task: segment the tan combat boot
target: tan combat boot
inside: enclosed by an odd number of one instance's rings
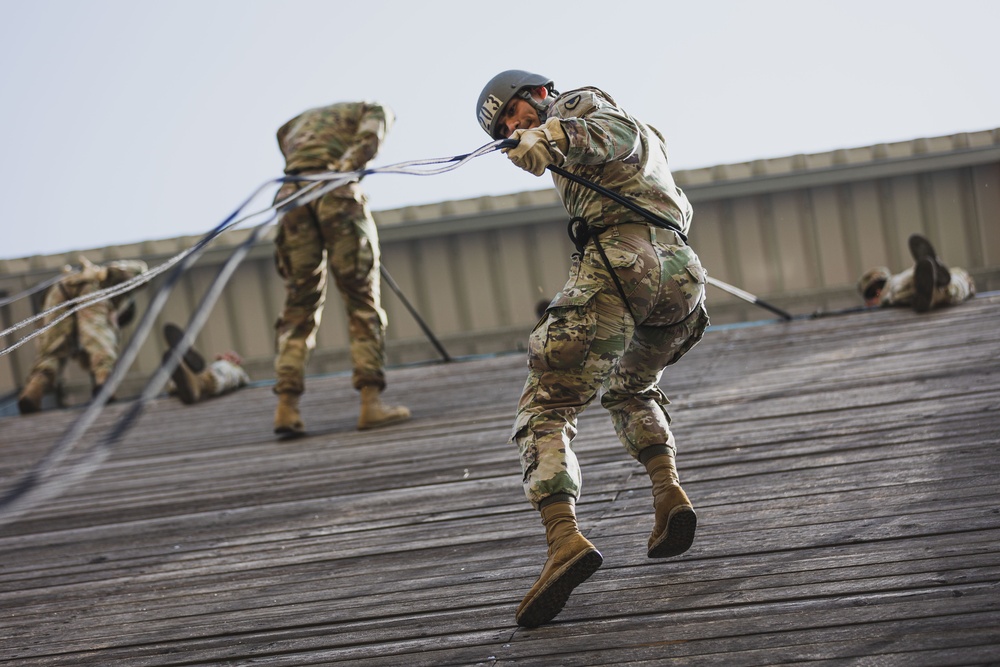
[[[919,264],[922,260],[929,260],[934,264],[933,277],[933,284],[937,287],[943,287],[949,285],[951,276],[949,269],[940,259],[936,254],[934,247],[926,237],[915,233],[908,238],[908,245],[915,264]]]
[[[688,550],[693,543],[697,522],[697,517],[690,501],[680,485],[675,465],[675,459],[671,450],[665,446],[654,446],[642,451],[640,457],[651,479],[655,513],[655,524],[648,541],[648,558],[664,558],[678,555]]]
[[[912,307],[915,312],[922,313],[927,312],[932,309],[937,278],[936,273],[936,266],[933,260],[929,258],[925,258],[918,261],[914,267],[913,279],[914,291],[912,299]]]
[[[305,430],[298,407],[300,395],[291,393],[278,393],[278,404],[275,415],[274,424],[274,433],[288,437],[297,437],[305,434]]]
[[[203,382],[201,375],[206,367],[204,358],[191,346],[181,358],[172,376],[178,398],[185,404],[192,404],[200,401],[203,394]],[[172,323],[167,323],[164,327],[163,333],[169,348],[163,357],[163,364],[167,362],[174,348],[178,346],[184,334],[184,330]]]
[[[26,385],[20,395],[18,403],[19,410],[21,414],[27,414],[38,412],[41,408],[41,403],[44,396],[52,384],[52,380],[47,374],[40,372],[36,372],[31,374]]]
[[[573,590],[593,574],[603,564],[603,557],[591,542],[580,533],[576,520],[574,503],[570,501],[556,501],[544,505],[540,510],[548,544],[548,557],[540,575],[519,606],[516,612],[516,624],[525,627],[536,627],[549,621],[561,611]]]
[[[202,397],[201,384],[198,377],[182,358],[175,369],[172,374],[172,378],[178,398],[185,404],[193,404],[199,402]],[[164,356],[163,360],[165,364],[171,353],[168,351]]]
[[[410,410],[404,406],[387,406],[383,404],[380,397],[381,391],[378,387],[370,385],[361,387],[361,408],[357,426],[358,430],[363,430],[397,423],[408,420],[411,415]]]

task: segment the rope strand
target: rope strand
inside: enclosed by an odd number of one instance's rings
[[[146,403],[158,394],[207,320],[212,308],[239,264],[259,240],[267,226],[285,212],[322,196],[325,192],[371,173],[400,173],[416,175],[432,175],[457,168],[469,160],[500,148],[498,140],[466,155],[434,160],[424,160],[347,173],[332,172],[307,176],[288,176],[270,180],[258,188],[227,218],[190,248],[167,261],[154,271],[158,275],[177,265],[152,298],[130,341],[123,351],[105,383],[83,412],[35,466],[12,486],[0,499],[0,525],[5,524],[28,511],[40,502],[57,496],[75,483],[85,478],[100,465],[139,419]],[[208,244],[223,232],[248,219],[269,212],[270,216],[254,228],[252,232],[231,254],[209,287],[191,318],[180,342],[147,382],[140,396],[93,447],[64,469],[59,467],[86,431],[91,427],[121,383],[154,325],[155,319],[165,306],[167,299],[183,274],[190,269]],[[239,214],[266,186],[292,181],[315,181],[318,185],[311,185],[261,211],[239,218]],[[101,293],[123,293],[134,287],[129,280],[123,292],[111,287]],[[95,300],[91,298],[60,317],[65,317]],[[0,356],[23,343],[26,339],[0,352]],[[421,167],[449,163],[432,171]]]

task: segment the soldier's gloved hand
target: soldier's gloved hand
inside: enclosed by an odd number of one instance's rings
[[[558,118],[550,118],[546,123],[536,128],[516,130],[509,138],[519,141],[517,147],[502,150],[512,162],[519,167],[537,176],[543,175],[547,167],[553,164],[560,167],[565,161],[569,141]]]
[[[92,263],[85,257],[81,255],[80,258],[82,267],[77,279],[82,282],[103,282],[107,276],[107,268]]]

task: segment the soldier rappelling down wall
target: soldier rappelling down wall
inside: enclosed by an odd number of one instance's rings
[[[697,256],[684,238],[691,224],[692,209],[670,173],[664,140],[657,130],[629,116],[607,93],[591,87],[558,94],[549,78],[512,69],[495,76],[482,91],[477,106],[477,120],[493,139],[511,138],[519,143],[504,152],[518,166],[540,177],[551,165],[626,197],[679,231],[653,226],[633,210],[563,176],[552,175],[563,204],[575,222],[574,240],[579,252],[574,255],[569,279],[529,338],[528,375],[518,407],[511,439],[519,448],[526,498],[540,511],[549,546],[542,572],[517,609],[516,622],[529,628],[549,621],[562,609],[573,589],[598,569],[604,558],[579,530],[574,505],[581,492],[582,476],[572,445],[579,413],[605,388],[601,403],[611,414],[617,434],[629,454],[644,465],[652,481],[655,517],[646,555],[659,559],[684,553],[693,542],[696,525],[694,508],[679,483],[675,465],[675,443],[666,408],[668,401],[658,384],[664,369],[678,360],[701,339],[709,321],[704,302],[707,276]]]
[[[251,381],[243,365],[243,359],[235,351],[227,351],[217,355],[211,364],[206,364],[203,356],[192,347],[184,353],[172,374],[172,381],[168,388],[168,394],[176,396],[185,404],[195,404],[207,399],[230,393],[247,385]],[[183,338],[183,330],[175,324],[169,323],[164,326],[164,337],[170,349],[163,355],[165,364],[174,349]]]
[[[38,340],[38,356],[20,395],[18,404],[21,414],[27,414],[40,410],[43,396],[56,385],[69,358],[76,359],[91,376],[94,394],[100,391],[118,359],[121,330],[132,318],[135,307],[132,291],[85,306],[61,321],[52,323],[64,313],[54,312],[44,317],[44,325],[53,325],[44,331]],[[69,301],[90,295],[125,282],[147,271],[147,265],[139,260],[118,260],[99,266],[81,257],[82,271],[75,271],[68,267],[64,269],[65,277],[48,289],[44,298],[43,311],[50,311]]]
[[[286,295],[285,307],[276,325],[277,346],[275,394],[279,395],[273,430],[279,435],[294,436],[306,433],[299,409],[299,397],[304,391],[304,370],[310,353],[314,348],[326,295],[328,270],[343,298],[347,314],[354,387],[362,393],[358,429],[366,429],[404,421],[411,416],[407,407],[383,405],[380,396],[385,387],[385,331],[387,319],[380,300],[380,248],[376,227],[364,193],[357,182],[351,182],[309,203],[286,212],[280,220],[275,253],[277,270],[285,281]],[[374,158],[394,119],[391,110],[375,102],[338,103],[306,111],[283,125],[276,134],[286,162],[285,174],[304,175],[331,171],[346,172],[360,170]],[[276,202],[294,195],[303,184],[287,183],[278,191]]]
[[[868,271],[858,280],[857,287],[867,306],[894,306],[911,307],[917,312],[926,312],[932,309],[956,305],[975,296],[975,284],[968,272],[960,268],[949,268],[941,261],[929,240],[920,234],[912,234],[907,241],[915,264],[894,276],[887,267],[878,267]]]

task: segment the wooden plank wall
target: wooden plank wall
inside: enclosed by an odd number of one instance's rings
[[[302,406],[310,437],[279,443],[269,431],[275,399],[266,385],[189,407],[169,398],[157,399],[98,471],[0,529],[0,652],[4,664],[20,666],[311,665],[696,665],[859,664],[943,666],[1000,663],[1000,510],[996,446],[1000,432],[1000,295],[924,315],[893,309],[715,330],[662,380],[670,397],[682,479],[700,514],[694,547],[680,558],[653,562],[644,556],[651,515],[648,479],[617,443],[605,411],[596,406],[582,416],[576,445],[586,477],[578,514],[584,531],[605,554],[605,565],[577,591],[554,623],[530,631],[514,626],[514,609],[540,569],[546,549],[537,515],[523,499],[515,453],[506,440],[525,370],[523,355],[511,354],[392,368],[387,398],[413,408],[413,422],[375,431],[354,431],[358,398],[344,373],[310,378]],[[66,410],[0,419],[0,479],[5,490],[39,460],[80,411]],[[128,404],[107,408],[80,451],[114,424]]]

